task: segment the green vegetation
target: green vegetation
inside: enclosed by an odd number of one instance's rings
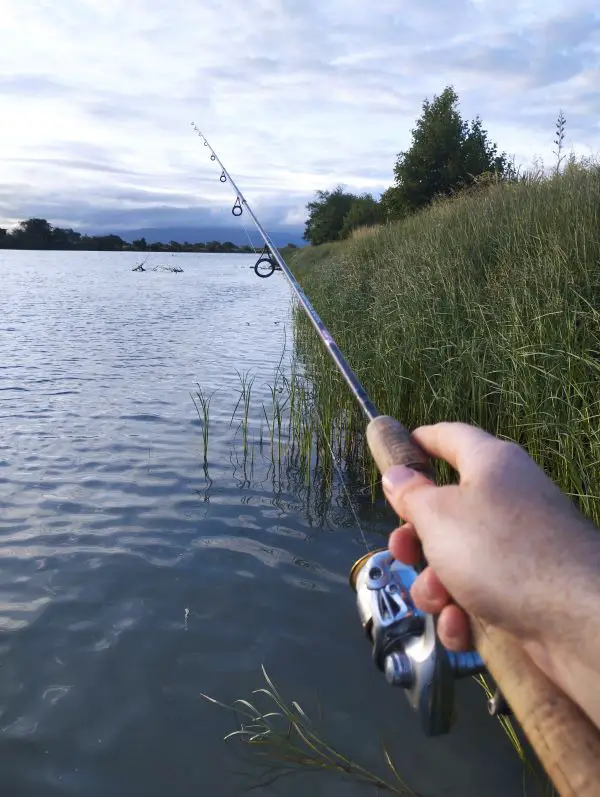
[[[208,701],[232,713],[237,721],[237,729],[226,735],[225,740],[236,740],[249,748],[256,756],[255,763],[261,763],[260,781],[254,784],[253,788],[271,785],[276,781],[302,770],[329,772],[344,776],[381,793],[418,797],[416,793],[406,785],[396,767],[388,750],[383,746],[383,759],[389,772],[386,778],[378,775],[343,753],[324,738],[318,726],[295,700],[288,704],[263,667],[263,674],[266,685],[254,691],[250,699],[239,699],[229,706],[207,695],[201,695]]]
[[[283,258],[287,260],[289,258],[293,256],[298,248],[294,243],[289,243],[285,246],[278,249]]]
[[[498,155],[496,145],[489,142],[481,121],[478,117],[470,124],[461,118],[458,108],[458,96],[451,87],[447,87],[439,97],[435,97],[433,101],[425,100],[422,107],[422,116],[412,131],[413,143],[408,151],[400,153],[394,168],[395,183],[382,198],[382,203],[389,218],[400,218],[426,206],[435,198],[449,196],[474,183],[477,177],[485,173],[492,173],[499,176],[511,176],[511,170],[507,170],[507,155]]]
[[[346,238],[358,227],[370,224],[376,224],[383,220],[381,205],[369,193],[358,196],[344,191],[343,186],[338,186],[332,191],[317,191],[315,199],[307,205],[308,217],[305,226],[304,238],[314,245],[318,245],[328,242]]]
[[[600,166],[569,159],[563,171],[546,177],[542,171],[522,177],[516,182],[477,185],[453,199],[434,202],[428,209],[345,242],[299,251],[292,262],[300,282],[381,410],[398,418],[410,428],[442,420],[464,420],[522,444],[594,521],[600,522],[600,258]],[[326,417],[344,420],[335,425],[355,443],[352,449],[365,479],[374,485],[377,477],[363,437],[364,421],[353,407],[352,400],[315,336],[303,333],[299,338],[300,349],[315,388],[315,408]],[[300,312],[296,319],[299,330],[308,325]]]
[[[255,251],[249,246],[238,246],[230,242],[211,241],[206,243],[179,243],[173,240],[168,244],[157,242],[148,244],[144,238],[135,240],[130,244],[117,235],[85,235],[70,229],[66,229],[51,225],[46,219],[32,218],[21,222],[12,231],[0,227],[0,249],[51,250],[137,251],[169,252],[226,253],[250,253]]]
[[[496,180],[516,180],[515,169],[509,164],[505,154],[498,155],[497,146],[489,141],[481,120],[477,118],[470,123],[462,119],[458,109],[458,96],[452,87],[447,87],[440,96],[423,102],[421,117],[412,131],[413,141],[409,151],[399,153],[394,169],[394,184],[386,190],[378,202],[369,193],[359,196],[346,192],[342,185],[331,191],[317,191],[315,199],[307,205],[308,215],[305,228],[304,238],[314,245],[346,239],[358,228],[403,218],[425,207],[436,199],[453,195],[474,184],[481,175],[493,175]],[[564,116],[562,132],[564,136]]]

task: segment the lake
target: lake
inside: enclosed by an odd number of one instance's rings
[[[290,468],[282,475],[255,439],[250,467],[240,451],[240,431],[231,419],[240,391],[239,374],[253,373],[252,416],[255,427],[270,399],[276,368],[289,368],[292,341],[291,292],[281,272],[267,280],[257,279],[250,267],[255,257],[238,255],[152,255],[147,265],[181,265],[184,273],[130,271],[140,257],[134,253],[0,252],[0,794],[21,797],[192,797],[241,794],[261,780],[256,760],[222,738],[235,727],[234,717],[200,697],[204,693],[229,703],[263,686],[262,664],[289,700],[297,700],[309,713],[321,711],[328,740],[383,774],[381,744],[384,739],[410,787],[430,797],[522,794],[522,768],[497,722],[487,716],[483,692],[471,681],[459,685],[459,721],[450,736],[426,741],[402,693],[393,690],[373,666],[348,583],[349,568],[364,551],[360,532],[346,504],[335,491],[330,505],[317,511],[310,487]],[[375,795],[375,790],[326,773],[303,773],[255,790],[258,795]],[[192,396],[198,383],[212,397],[206,469],[201,425]],[[361,501],[359,518],[368,536],[394,521]]]

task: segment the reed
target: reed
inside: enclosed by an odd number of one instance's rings
[[[570,161],[562,173],[544,179],[539,173],[515,184],[489,186],[435,205],[420,214],[341,244],[296,254],[292,266],[307,295],[335,337],[380,410],[396,417],[409,428],[446,419],[473,422],[500,437],[518,441],[596,524],[600,521],[600,246],[600,166]],[[300,310],[295,311],[295,344],[305,373],[312,385],[312,408],[323,419],[332,442],[364,484],[375,488],[378,477],[364,438],[364,419],[351,408],[351,397]],[[441,466],[439,476],[447,481],[450,472]]]
[[[210,416],[210,408],[211,402],[216,391],[209,394],[204,391],[198,383],[196,394],[192,394],[191,397],[198,415],[201,425],[203,445],[203,460],[206,471],[208,464],[208,448],[209,438]]]
[[[245,454],[248,449],[248,430],[252,391],[255,378],[248,372],[240,372],[236,370],[236,373],[240,382],[240,386],[239,397],[232,414],[230,425],[231,426],[236,418],[239,410],[241,407],[241,416],[239,419],[238,431],[241,430],[242,434],[242,443]]]

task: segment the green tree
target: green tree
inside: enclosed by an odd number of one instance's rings
[[[387,190],[383,192],[380,198],[380,205],[382,217],[386,223],[394,219],[400,219],[407,215],[409,211],[404,197],[396,185],[392,185]]]
[[[54,239],[53,236],[53,228],[47,220],[39,218],[32,218],[27,220],[20,222],[11,234],[11,243],[15,248],[30,249],[49,249],[53,248]]]
[[[103,235],[93,236],[83,235],[81,238],[80,248],[89,251],[118,251],[130,248],[129,245],[118,236],[113,234]]]
[[[479,117],[470,123],[463,120],[458,109],[459,98],[451,85],[431,101],[425,100],[422,107],[423,113],[412,132],[412,148],[399,154],[394,170],[395,184],[386,194],[384,207],[395,216],[421,208],[428,204],[437,196],[447,196],[473,183],[476,178],[485,172],[503,173],[507,164],[506,154],[498,155],[496,145],[491,143]]]
[[[132,242],[132,249],[135,251],[147,251],[148,247],[145,237],[140,237],[142,238],[137,239]]]
[[[360,227],[380,224],[384,219],[383,210],[379,203],[375,200],[371,194],[364,194],[355,198],[351,204],[348,212],[345,217],[340,234],[340,238],[346,238],[350,236],[352,231]]]
[[[52,234],[52,244],[54,249],[65,250],[74,249],[78,248],[81,240],[81,234],[69,228],[66,229],[54,226]]]
[[[97,236],[93,236],[93,240],[96,244],[95,248],[100,251],[119,251],[127,248],[127,244],[120,236],[113,234],[107,234],[109,235]]]
[[[317,191],[315,199],[307,205],[308,217],[305,226],[304,239],[315,245],[338,240],[346,217],[354,200],[358,199],[356,195],[345,192],[341,185],[332,191]]]
[[[0,227],[0,248],[9,248],[11,245],[10,236],[6,228]]]

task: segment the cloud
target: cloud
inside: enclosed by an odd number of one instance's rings
[[[269,224],[299,223],[313,191],[342,183],[352,190],[378,193],[390,185],[396,154],[410,145],[410,133],[424,100],[451,84],[457,89],[465,117],[481,116],[493,140],[525,165],[538,154],[551,161],[554,120],[561,106],[567,115],[567,145],[585,153],[596,147],[600,106],[600,15],[593,0],[516,0],[508,6],[504,0],[419,0],[371,0],[251,0],[226,7],[221,1],[157,0],[5,0],[0,38],[0,151],[1,169],[0,222],[11,223],[26,215],[40,215],[78,228],[137,227],[206,219],[229,226],[232,196],[189,125],[193,119],[206,132],[247,197]]]
[[[29,74],[13,75],[5,74],[0,76],[0,94],[5,96],[30,97],[35,99],[40,97],[47,96],[53,98],[59,96],[66,96],[71,94],[72,90],[70,86],[60,81],[52,79],[42,74]]]

